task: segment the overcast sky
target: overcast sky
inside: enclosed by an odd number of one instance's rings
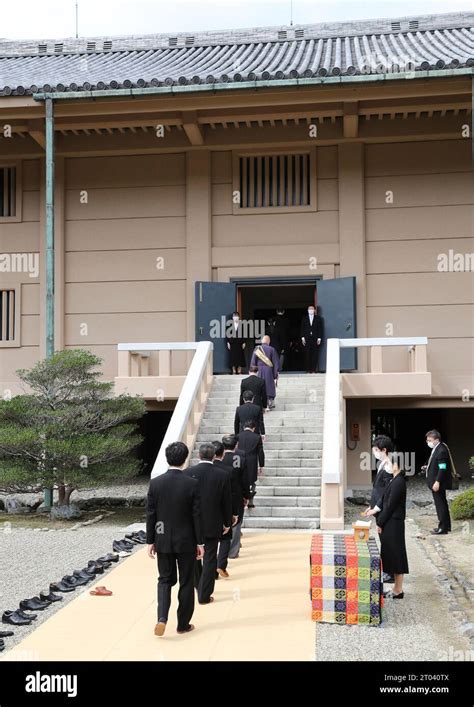
[[[291,24],[291,3],[293,7],[293,23],[312,23],[436,13],[474,10],[474,0],[367,0],[331,0],[324,2],[316,0],[285,0],[195,0],[79,0],[79,36],[93,36],[135,34],[165,33]],[[15,1],[1,2],[0,19],[0,37],[13,39],[26,38],[42,39],[71,37],[75,35],[75,0],[19,0]]]

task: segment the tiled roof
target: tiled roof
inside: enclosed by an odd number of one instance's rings
[[[405,71],[415,72],[437,69],[456,69],[474,66],[474,13],[453,13],[438,15],[311,25],[301,25],[199,33],[160,34],[144,36],[108,37],[82,39],[11,41],[0,38],[0,95],[21,95],[40,91],[97,90],[140,87],[227,83],[338,76],[346,76]]]

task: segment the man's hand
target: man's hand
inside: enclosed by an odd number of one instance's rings
[[[377,531],[380,535],[382,531],[382,528],[378,526],[377,527]]]
[[[227,342],[227,347],[230,351],[230,344],[231,343]]]
[[[432,489],[434,492],[438,492],[440,488],[440,484],[439,481],[435,481],[432,487]]]
[[[223,535],[227,534],[229,532],[230,528],[230,525],[229,527],[223,526]]]
[[[265,435],[261,435],[262,442],[265,442]]]
[[[306,342],[305,337],[302,337],[301,340],[304,346],[305,344],[306,346]]]
[[[233,515],[232,520],[232,527],[234,527],[238,522],[238,515]]]
[[[263,475],[264,473],[264,467],[260,467],[258,471],[259,476],[260,475]]]
[[[242,345],[242,349],[245,349],[246,345],[245,341]]]
[[[154,560],[156,553],[155,545],[153,544],[148,544],[147,549],[148,557]]]
[[[370,508],[371,509],[367,509],[364,514],[367,518],[368,517],[375,515],[376,511],[374,509]]]
[[[196,559],[198,560],[202,560],[204,556],[204,546],[202,545],[197,545]]]
[[[244,499],[244,507],[247,507],[249,503],[249,499],[245,498]]]
[[[320,345],[321,343],[321,338],[318,338],[317,341],[317,345]]]
[[[422,467],[421,465],[421,471],[426,472],[427,468],[427,465],[423,465]]]

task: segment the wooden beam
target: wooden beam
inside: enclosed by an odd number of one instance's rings
[[[44,125],[44,121],[40,120],[29,120],[27,123],[27,130],[30,135],[41,147],[44,151],[46,148],[46,141]]]
[[[358,102],[352,103],[344,103],[343,126],[343,133],[345,138],[353,138],[357,137],[358,133],[358,124],[359,120],[358,109]]]
[[[191,145],[204,145],[204,136],[201,128],[197,120],[197,115],[196,111],[183,111],[182,116],[182,125]]]

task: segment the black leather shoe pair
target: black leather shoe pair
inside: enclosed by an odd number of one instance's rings
[[[108,565],[109,567],[110,563],[115,563],[119,561],[119,555],[115,553],[109,553],[105,556],[101,556],[103,557],[98,558],[97,562]]]
[[[20,601],[19,605],[21,610],[36,611],[42,611],[50,606],[52,602],[48,601],[42,600],[38,597],[33,597],[33,598]]]
[[[3,639],[0,639],[0,652],[2,652],[5,648],[5,643]]]
[[[89,571],[93,573],[93,575],[100,574],[104,573],[104,566],[101,564],[96,563],[96,561],[90,560],[88,563],[86,571]]]
[[[11,631],[0,631],[0,639],[4,639],[6,637],[13,636],[15,632]]]
[[[131,552],[135,546],[135,544],[131,542],[124,539],[125,540],[115,541],[113,543],[113,550],[116,552]]]
[[[75,588],[77,587],[86,585],[90,580],[81,578],[74,575],[65,575],[62,579],[62,581],[66,584]]]
[[[20,610],[14,611],[7,610],[3,613],[2,618],[2,622],[6,624],[16,625],[18,626],[27,625],[31,624],[35,617],[37,616],[34,614],[27,615]]]
[[[75,591],[76,587],[64,582],[65,581],[59,581],[61,582],[51,583],[50,586],[50,591],[53,592],[60,592],[65,593]]]
[[[439,528],[438,529],[432,530],[431,533],[433,535],[441,535],[448,534],[448,531],[443,530]]]
[[[138,531],[131,533],[126,534],[125,539],[129,540],[135,543],[136,544],[145,544],[146,542],[146,535],[145,531],[141,530],[142,531]]]
[[[39,596],[41,600],[46,601],[53,603],[58,602],[63,600],[63,597],[57,595],[50,591],[51,592],[40,592]]]

